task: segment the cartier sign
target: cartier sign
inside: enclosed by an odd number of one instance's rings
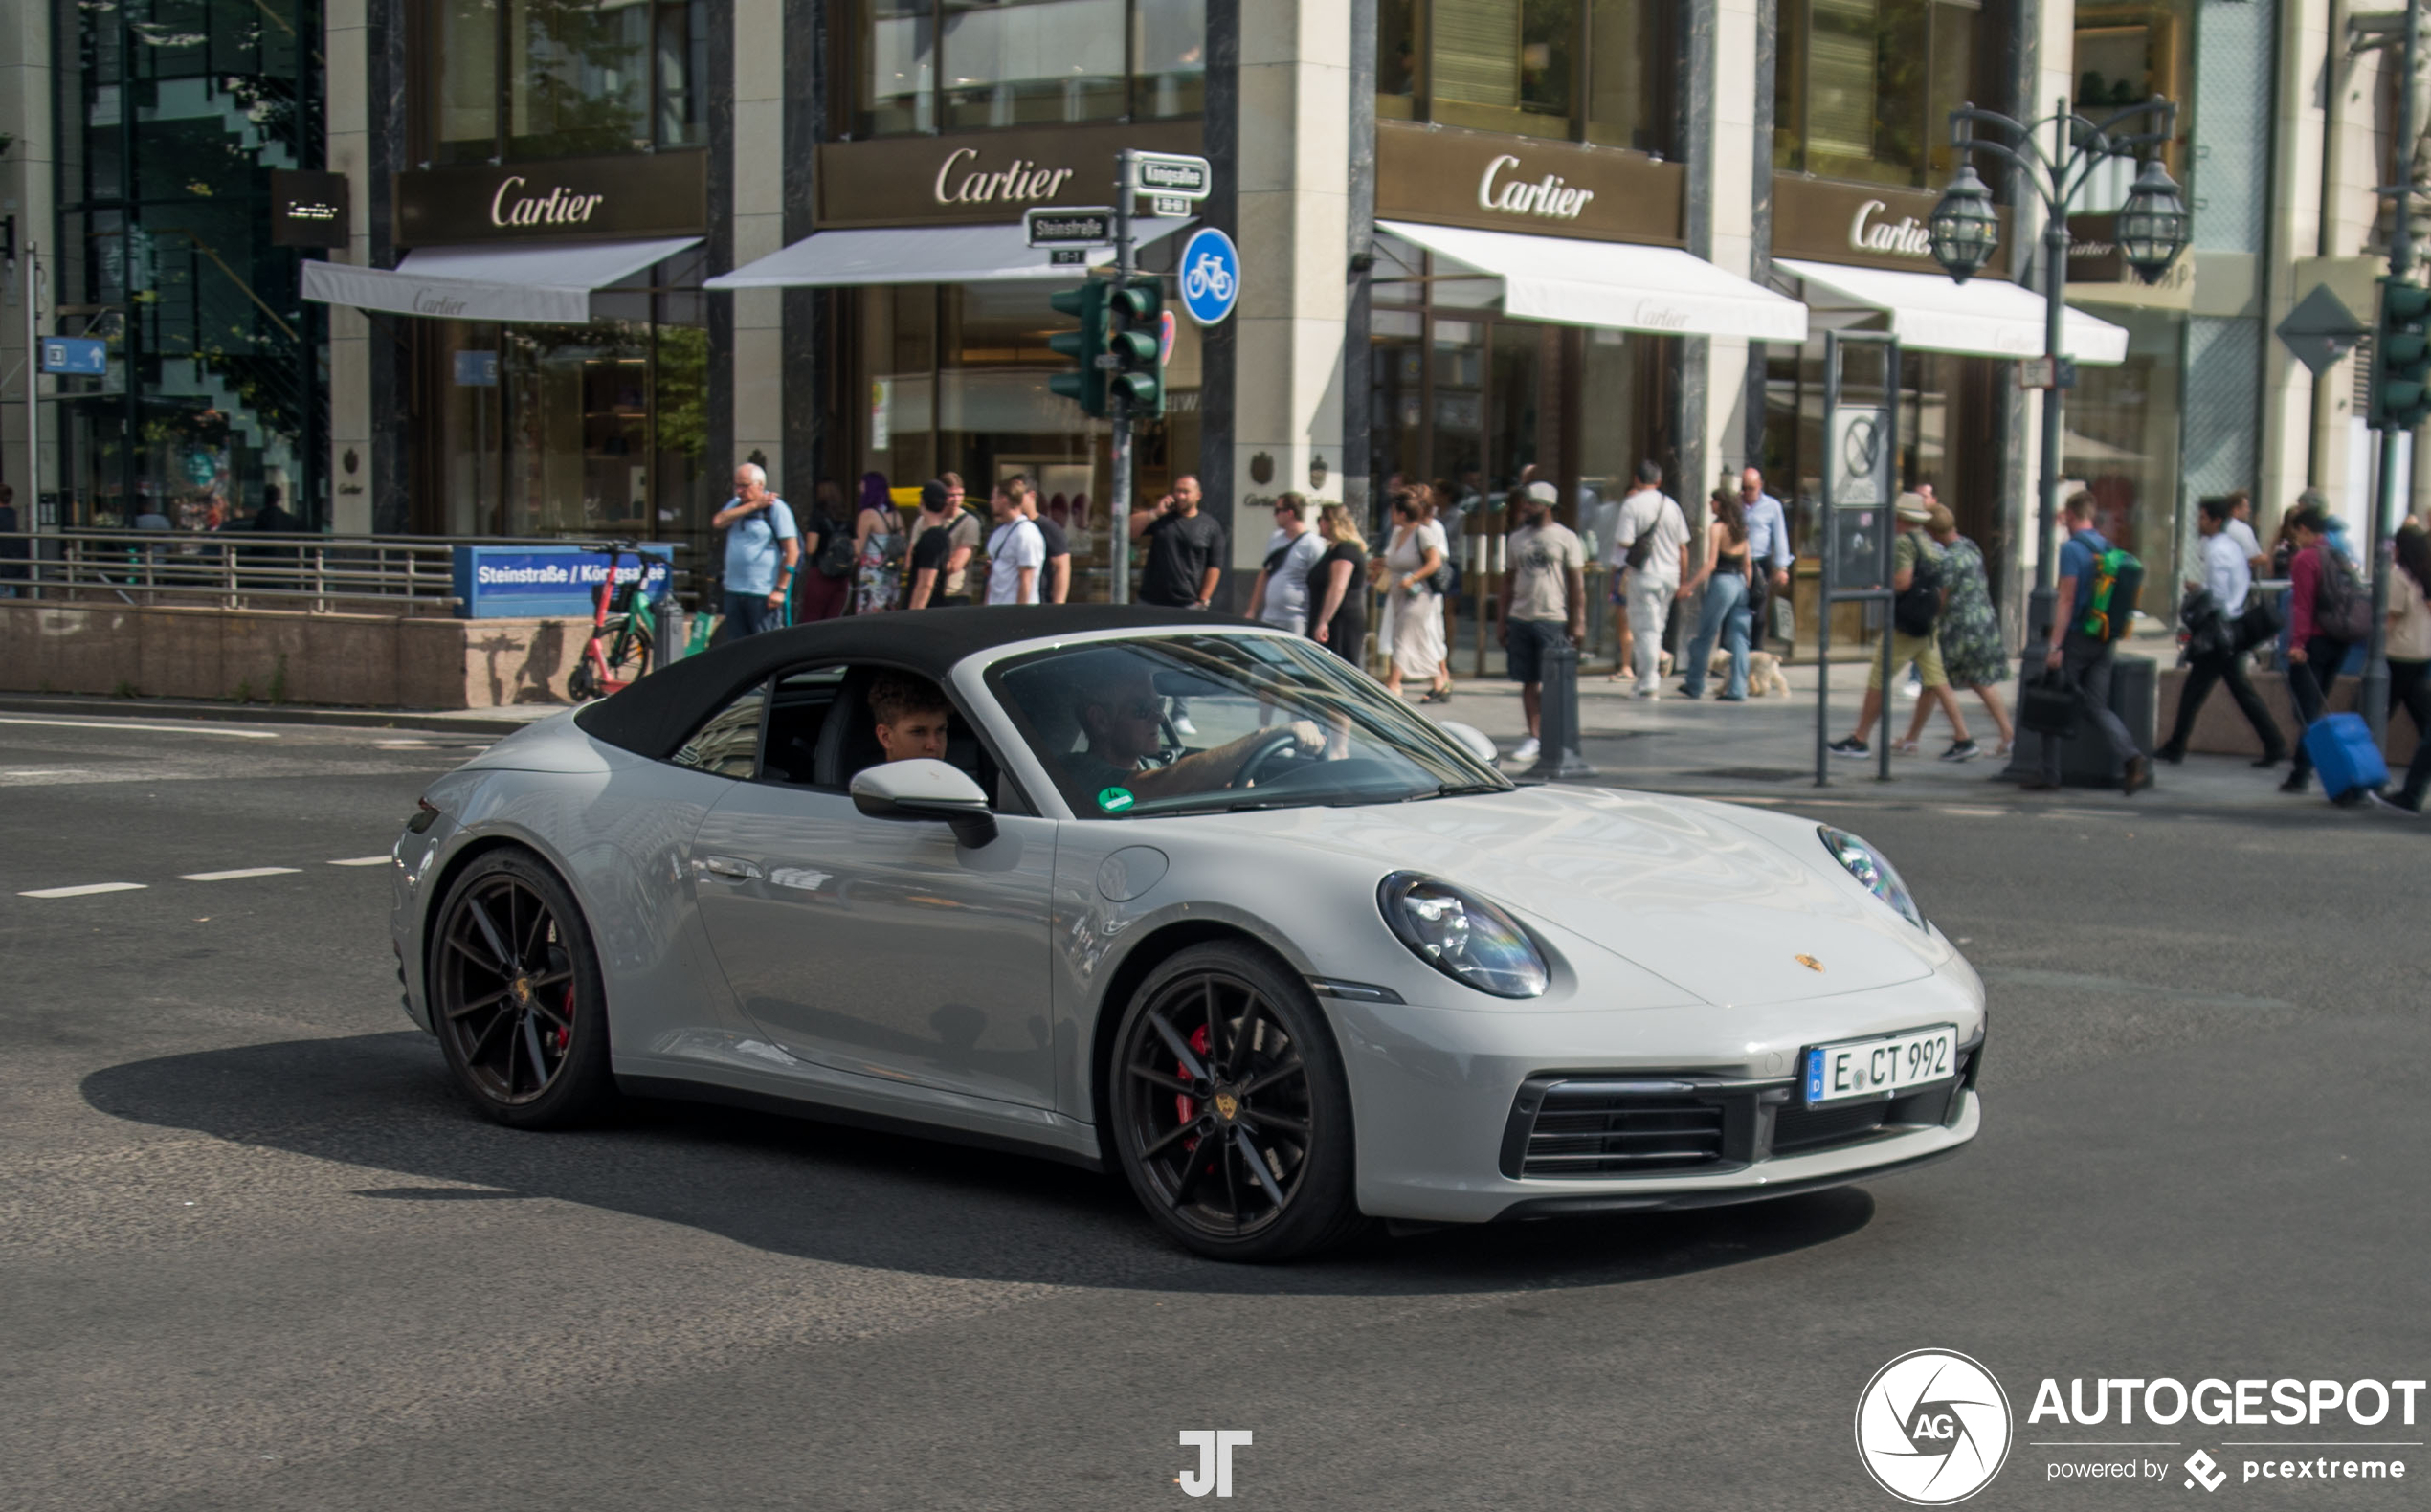
[[[1377,122],[1377,215],[1383,218],[1595,239],[1678,245],[1684,240],[1684,175],[1679,166],[1625,150],[1387,121]]]
[[[397,241],[409,247],[517,239],[698,234],[706,226],[705,152],[681,151],[507,164],[454,167],[399,173],[396,178]]]
[[[821,229],[922,224],[1016,223],[1032,206],[1111,204],[1117,154],[1125,148],[1196,154],[1202,136],[1196,122],[1052,127],[821,145],[816,170],[817,220]]]
[[[1775,256],[1821,261],[1937,273],[1931,255],[1929,221],[1938,196],[1918,190],[1843,183],[1778,173],[1773,176],[1773,212],[1772,250]],[[1984,273],[1998,277],[2008,276],[2011,211],[2000,206],[2001,244]]]

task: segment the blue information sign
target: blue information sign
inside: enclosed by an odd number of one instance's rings
[[[50,374],[101,377],[107,374],[107,351],[105,341],[91,338],[45,337],[40,339],[40,371]]]
[[[1224,231],[1205,226],[1194,233],[1186,243],[1179,265],[1180,282],[1184,307],[1195,322],[1203,326],[1218,323],[1229,316],[1237,302],[1240,278],[1239,253]]]
[[[537,542],[524,545],[460,545],[454,548],[453,576],[459,618],[592,617],[596,589],[606,576],[609,559],[605,552],[583,550],[577,545]],[[617,565],[618,582],[630,582],[647,562],[647,589],[652,602],[663,602],[670,589],[672,545],[645,543],[639,546],[640,562],[632,551],[620,554]]]

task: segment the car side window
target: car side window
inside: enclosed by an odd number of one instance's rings
[[[762,719],[768,700],[766,684],[758,684],[744,693],[711,718],[669,759],[676,765],[725,777],[747,781],[754,776],[758,764]]]
[[[768,717],[759,777],[764,781],[804,786],[816,784],[820,737],[836,708],[848,669],[841,665],[797,669],[778,675]]]

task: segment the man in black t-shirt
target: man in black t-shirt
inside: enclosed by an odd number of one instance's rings
[[[1167,607],[1208,609],[1221,576],[1226,538],[1222,524],[1199,512],[1201,494],[1197,478],[1185,474],[1152,510],[1138,510],[1129,515],[1128,529],[1134,541],[1146,541],[1144,568],[1139,592],[1140,602]]]
[[[1038,530],[1044,543],[1045,560],[1039,582],[1039,603],[1061,604],[1067,602],[1072,567],[1070,546],[1062,525],[1040,513],[1037,492],[1034,488],[1021,495],[1019,500],[1023,513]]]
[[[943,591],[954,545],[954,528],[959,511],[943,480],[931,480],[921,485],[922,501],[914,532],[914,542],[908,565],[912,579],[906,607],[913,610],[947,606],[956,601]]]

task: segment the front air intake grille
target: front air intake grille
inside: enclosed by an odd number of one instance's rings
[[[1925,1127],[1955,1124],[1980,1061],[1981,1039],[1960,1047],[1958,1071],[1949,1079],[1888,1099],[1806,1109],[1796,1103],[1796,1083],[1784,1080],[1733,1080],[1694,1073],[1544,1073],[1525,1079],[1512,1105],[1501,1148],[1500,1170],[1510,1178],[1594,1178],[1728,1172],[1773,1156],[1805,1155]]]
[[[1529,1177],[1597,1177],[1721,1168],[1745,1164],[1750,1118],[1739,1111],[1745,1097],[1674,1080],[1569,1080],[1545,1077],[1528,1081],[1515,1105],[1502,1163],[1507,1175]]]

